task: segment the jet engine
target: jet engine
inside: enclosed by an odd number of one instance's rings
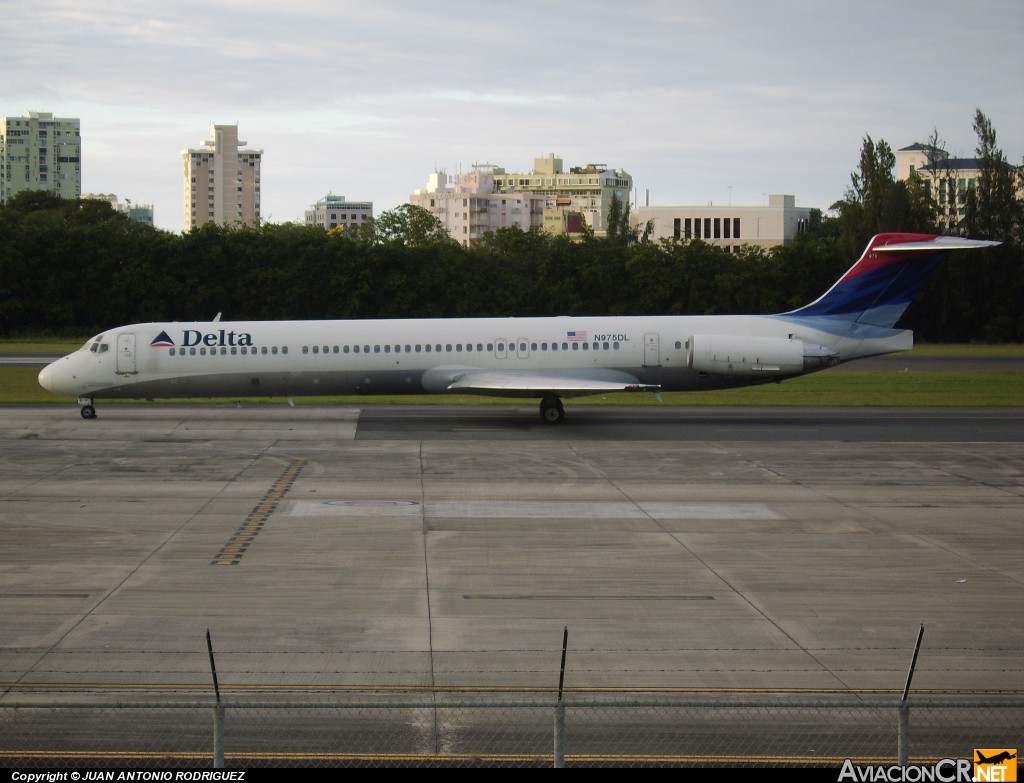
[[[687,367],[703,374],[753,378],[760,377],[797,375],[807,371],[822,369],[839,362],[839,355],[825,346],[793,338],[750,337],[717,335],[693,335],[687,342]]]

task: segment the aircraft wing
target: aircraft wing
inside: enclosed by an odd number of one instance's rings
[[[525,397],[539,397],[550,394],[562,397],[580,396],[608,392],[639,391],[660,391],[661,386],[639,383],[635,378],[607,379],[537,374],[491,372],[481,371],[468,371],[453,379],[447,386],[447,390],[496,396]]]

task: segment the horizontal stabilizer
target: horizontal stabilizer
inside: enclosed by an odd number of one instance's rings
[[[891,244],[878,245],[873,248],[877,251],[886,252],[959,250],[998,246],[1003,243],[998,241],[982,240],[977,240],[953,236],[937,236],[929,240],[919,241],[895,242]]]

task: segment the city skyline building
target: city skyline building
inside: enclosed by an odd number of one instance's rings
[[[79,118],[57,118],[50,112],[30,111],[19,117],[0,117],[0,204],[5,203],[14,195],[25,190],[44,190],[64,199],[78,199],[81,195],[81,135]]]
[[[896,151],[896,179],[903,182],[916,174],[930,184],[932,197],[937,207],[940,228],[955,229],[965,217],[968,192],[975,189],[981,172],[976,158],[952,158],[945,150],[929,144],[916,143]]]
[[[450,175],[444,170],[434,170],[426,187],[414,192],[407,203],[429,210],[442,222],[452,237],[464,245],[473,244],[489,231],[512,226],[527,230],[538,228],[550,233],[580,236],[589,229],[596,236],[605,236],[613,196],[625,207],[633,181],[628,173],[592,163],[564,171],[563,160],[552,153],[545,157],[535,159],[533,171],[515,174],[493,163],[475,163],[469,172]]]
[[[129,218],[130,220],[152,226],[154,225],[154,209],[152,204],[144,204],[134,203],[128,198],[122,204],[116,194],[108,194],[102,193],[94,194],[90,193],[80,196],[84,199],[95,199],[109,202],[113,209]]]
[[[631,211],[631,224],[642,231],[650,222],[652,229],[650,239],[657,241],[663,239],[691,240],[696,239],[729,251],[741,245],[751,245],[767,248],[788,244],[799,234],[808,230],[811,208],[796,206],[794,195],[774,194],[768,196],[766,206],[723,206],[710,203],[705,206],[636,206]]]
[[[262,150],[245,148],[247,142],[239,140],[237,124],[229,125],[210,123],[210,138],[204,141],[201,147],[182,149],[184,203],[183,228],[188,231],[210,222],[229,227],[256,226],[260,220],[260,195]]]
[[[344,230],[352,226],[358,226],[373,218],[373,203],[369,201],[348,201],[344,196],[340,196],[329,193],[305,211],[305,225],[310,226],[317,226],[330,230],[340,227]]]
[[[495,167],[491,164],[476,164],[471,172],[449,175],[443,169],[432,172],[425,188],[415,191],[407,203],[427,210],[439,220],[454,239],[466,247],[480,240],[487,232],[506,227],[518,227],[525,231],[542,227],[544,210],[547,199],[542,195],[523,193],[500,193],[495,190]]]

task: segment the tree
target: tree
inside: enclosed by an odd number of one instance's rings
[[[420,246],[438,243],[447,244],[455,242],[441,221],[429,211],[419,206],[405,204],[384,212],[377,218],[370,219],[363,224],[350,230],[354,238],[378,244],[396,244],[412,246]]]
[[[649,221],[643,228],[631,226],[631,214],[628,200],[624,202],[613,191],[610,202],[607,223],[606,238],[611,242],[623,245],[634,244],[638,242],[647,242],[653,232],[653,221]]]
[[[1022,217],[1024,213],[1024,204],[1019,195],[1022,184],[1022,170],[1011,166],[996,142],[996,133],[988,117],[979,108],[976,112],[973,126],[979,143],[976,149],[979,175],[975,188],[969,193],[964,223],[971,234],[1021,245]]]
[[[851,187],[847,190],[845,199],[832,206],[839,214],[840,247],[849,257],[855,257],[874,234],[886,232],[930,232],[934,230],[934,211],[927,187],[919,180],[907,183],[894,179],[895,157],[889,145],[883,139],[876,143],[870,136],[866,136],[861,151],[859,169],[851,174]]]

